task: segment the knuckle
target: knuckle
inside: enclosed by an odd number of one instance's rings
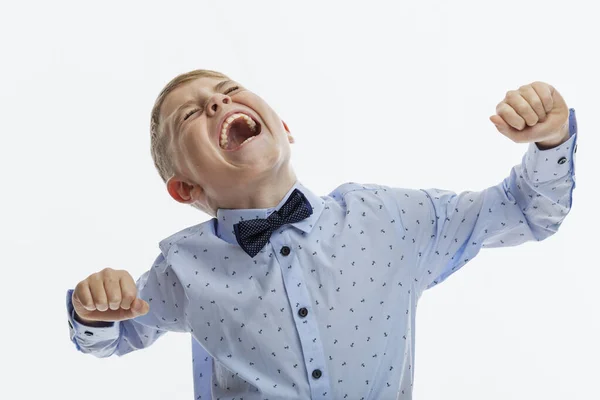
[[[120,296],[117,294],[113,294],[108,296],[108,300],[109,304],[113,304],[117,305],[120,304],[121,300],[122,300]]]
[[[87,281],[90,282],[100,280],[102,276],[101,272],[97,272],[88,276]]]
[[[90,305],[91,301],[89,297],[85,292],[81,283],[80,283],[75,287],[72,298],[79,300],[82,304],[86,306]]]
[[[519,113],[524,114],[529,110],[529,106],[525,104],[521,103],[519,104],[517,104],[516,107],[517,111],[519,111]]]
[[[108,308],[107,301],[104,299],[95,299],[94,301],[96,308],[100,311],[104,311]]]
[[[543,116],[545,113],[545,109],[543,103],[544,102],[540,99],[537,99],[533,102],[532,107],[533,109],[542,113]]]
[[[88,278],[87,282],[90,292],[94,292],[98,287],[102,287],[103,283],[101,277],[98,275],[93,275]]]
[[[133,301],[136,297],[136,291],[129,288],[128,288],[121,290],[121,295],[123,300],[128,301]]]
[[[95,290],[91,292],[95,300],[96,299],[106,300],[107,296],[107,293],[103,286],[97,286]]]
[[[543,103],[544,103],[550,106],[550,108],[551,108],[553,104],[553,100],[551,96],[543,95],[541,98]]]
[[[105,283],[105,290],[108,296],[113,296],[117,294],[120,295],[121,292],[118,284],[116,285],[109,285]]]

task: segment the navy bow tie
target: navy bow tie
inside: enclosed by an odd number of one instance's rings
[[[269,240],[272,233],[281,226],[298,222],[310,216],[313,212],[311,204],[302,193],[296,188],[280,209],[275,211],[265,219],[256,219],[244,221],[234,224],[234,229],[235,235],[239,244],[246,253],[253,257],[266,245]]]

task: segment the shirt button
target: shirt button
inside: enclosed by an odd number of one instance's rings
[[[280,251],[283,256],[288,256],[290,253],[290,248],[287,246],[283,246]]]
[[[93,334],[93,333],[89,331],[85,331],[84,334],[86,334],[88,336],[92,336]]]
[[[299,309],[298,314],[299,316],[303,318],[307,316],[308,312],[307,308],[303,307]]]
[[[567,161],[566,157],[562,157],[558,160],[558,164],[562,164],[561,165],[565,163]]]
[[[312,371],[312,377],[315,379],[319,379],[322,375],[322,373],[320,369],[316,369]]]

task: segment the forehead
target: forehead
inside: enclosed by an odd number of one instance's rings
[[[182,84],[170,92],[165,98],[160,110],[160,120],[164,122],[180,105],[187,101],[195,99],[199,96],[206,95],[212,92],[217,84],[229,79],[209,77],[202,77]]]

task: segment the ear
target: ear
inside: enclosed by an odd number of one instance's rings
[[[295,140],[291,134],[289,128],[285,122],[285,121],[282,120],[284,127],[288,134],[288,139],[291,144],[296,142],[295,141]]]
[[[182,180],[175,175],[168,180],[166,184],[167,186],[167,190],[173,199],[181,203],[188,204],[198,201],[202,202],[204,199],[204,192],[200,186],[196,185],[192,185]]]

